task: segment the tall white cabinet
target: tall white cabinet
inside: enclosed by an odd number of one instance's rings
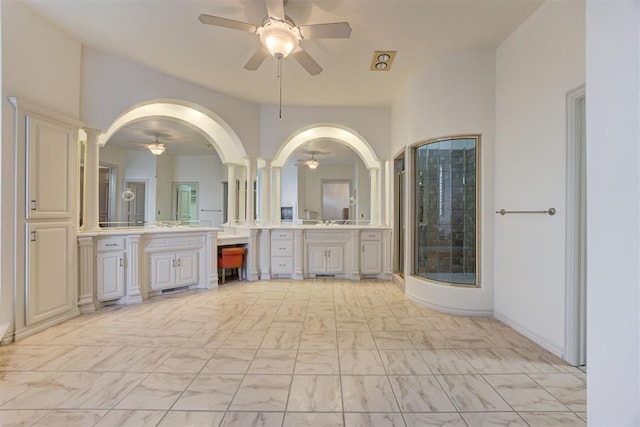
[[[15,338],[19,339],[77,315],[77,280],[75,255],[77,226],[76,221],[77,216],[78,150],[77,136],[80,122],[17,99],[9,98],[15,110],[14,146],[15,150],[15,189],[17,201],[13,214],[18,230],[24,230],[15,237],[15,271],[24,271],[24,275],[16,274],[15,311]]]

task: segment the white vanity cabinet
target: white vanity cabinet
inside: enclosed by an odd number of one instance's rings
[[[343,233],[332,230],[311,230],[305,232],[306,264],[306,273],[309,275],[342,275],[346,274],[351,263],[351,259],[348,248],[353,246],[351,231],[347,230]]]
[[[197,284],[199,281],[199,255],[198,251],[186,251],[177,253],[168,252],[152,253],[150,257],[151,270],[150,275],[150,287],[152,291],[181,287]]]
[[[96,296],[97,300],[103,302],[123,298],[125,295],[125,269],[127,260],[126,255],[124,237],[114,237],[97,239],[96,272]]]
[[[361,254],[360,259],[360,273],[363,275],[377,275],[382,273],[383,269],[382,260],[383,262],[383,250],[382,231],[378,230],[369,230],[361,232],[360,239]]]
[[[271,273],[274,275],[292,275],[294,271],[294,232],[291,230],[276,230],[271,231]]]
[[[149,234],[143,238],[143,246],[149,268],[146,282],[148,286],[147,292],[159,292],[163,290],[196,285],[201,285],[201,281],[205,281],[210,275],[205,271],[207,266],[206,259],[211,259],[211,264],[216,260],[215,256],[206,256],[210,253],[215,254],[215,248],[207,248],[207,239],[204,233],[178,233],[159,234]],[[209,269],[214,269],[215,265],[209,265]]]
[[[337,247],[313,244],[309,245],[308,258],[308,272],[311,274],[340,274],[345,272],[344,253],[344,247]]]

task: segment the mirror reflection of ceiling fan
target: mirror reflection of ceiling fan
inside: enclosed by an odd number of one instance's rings
[[[318,24],[296,25],[294,21],[284,13],[285,1],[281,0],[266,0],[267,15],[260,26],[216,16],[201,14],[198,19],[204,24],[240,30],[257,34],[262,44],[243,67],[248,70],[257,70],[267,57],[271,55],[280,60],[291,54],[294,59],[299,62],[309,74],[316,75],[323,71],[321,67],[300,45],[300,41],[307,39],[350,38],[351,28],[348,22],[341,22]]]
[[[306,159],[301,159],[296,162],[297,167],[298,166],[308,166],[311,170],[315,169],[319,166],[319,162],[316,158],[316,156],[321,156],[329,154],[329,153],[322,152],[318,151],[307,151],[304,153],[306,153],[310,154],[310,158],[305,160]]]

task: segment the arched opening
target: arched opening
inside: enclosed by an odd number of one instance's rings
[[[317,124],[296,132],[282,144],[271,164],[272,176],[273,181],[271,187],[273,196],[271,200],[271,213],[273,222],[280,222],[282,215],[282,203],[281,174],[292,157],[306,146],[313,145],[319,141],[327,141],[344,146],[355,153],[361,162],[362,168],[365,178],[361,180],[358,193],[366,194],[368,207],[366,207],[367,215],[366,222],[370,224],[378,224],[381,207],[380,189],[382,188],[380,169],[380,162],[368,142],[354,131],[339,125],[331,124]],[[353,210],[346,207],[345,213],[350,210],[349,223],[355,223],[362,220],[359,215],[353,216]],[[306,194],[322,194],[322,186],[316,191],[307,191]],[[294,208],[298,215],[302,214],[302,209]],[[321,214],[316,219],[323,219],[323,215]],[[325,179],[328,182],[337,180]],[[351,195],[357,195],[354,190]],[[325,209],[321,207],[320,213]],[[318,181],[323,181],[323,179],[316,179]],[[297,219],[305,219],[300,216]],[[357,181],[357,171],[355,181]],[[304,189],[300,193],[305,193]]]
[[[100,203],[97,199],[99,193],[99,169],[103,163],[103,151],[112,148],[110,142],[118,140],[127,130],[154,122],[170,123],[185,130],[199,140],[200,146],[208,147],[210,157],[215,158],[217,166],[207,167],[201,166],[202,171],[214,170],[225,177],[219,177],[220,185],[215,187],[224,203],[214,207],[194,204],[198,211],[207,212],[211,211],[230,222],[238,220],[238,213],[242,214],[247,211],[248,198],[244,193],[244,182],[239,185],[228,185],[244,178],[249,163],[243,146],[236,134],[227,123],[211,111],[194,104],[172,100],[156,100],[134,106],[117,117],[104,134],[96,130],[87,129],[85,138],[87,142],[84,161],[83,230],[99,229]],[[160,210],[153,199],[147,195],[146,220],[140,223],[152,224],[159,220],[178,219],[173,217],[178,203],[171,199],[170,190],[179,181],[194,181],[195,179],[178,179],[174,176],[165,175],[163,183],[159,173],[151,173],[148,179],[148,191],[156,191],[162,188],[167,189],[167,197],[162,198],[166,209]],[[168,155],[151,155],[146,144],[138,143],[138,149],[151,158],[155,167],[166,163]],[[130,181],[144,181],[134,167],[133,176],[120,176],[119,187]],[[201,225],[220,225],[221,221],[209,219],[204,222],[195,222]],[[209,185],[200,187],[209,191],[213,179],[202,177]],[[197,163],[202,163],[197,155],[192,154]],[[197,191],[197,186],[191,186],[191,192]],[[118,187],[118,194],[127,189]],[[170,209],[172,217],[166,217]],[[128,204],[117,199],[123,205]],[[118,211],[125,211],[122,206]],[[226,181],[227,187],[222,188]]]

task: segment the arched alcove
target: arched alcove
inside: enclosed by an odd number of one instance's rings
[[[85,153],[85,185],[83,215],[86,220],[83,229],[88,230],[99,228],[98,224],[96,202],[95,197],[99,157],[98,148],[107,144],[115,134],[126,127],[146,120],[159,118],[171,121],[182,122],[197,131],[214,149],[218,155],[222,164],[227,166],[230,182],[236,180],[236,176],[242,178],[246,172],[249,162],[243,146],[238,136],[224,120],[209,110],[198,105],[184,101],[163,99],[149,101],[136,105],[125,111],[116,118],[105,132],[87,129],[87,149]],[[227,214],[230,220],[236,220],[235,200],[238,195],[235,186],[230,186],[227,196],[228,200]]]
[[[273,194],[271,211],[275,222],[279,222],[280,198],[281,200],[280,177],[281,171],[294,152],[308,143],[319,140],[328,140],[345,145],[356,153],[360,158],[369,172],[370,190],[370,224],[379,224],[381,210],[379,193],[382,187],[380,169],[380,161],[368,142],[356,132],[343,126],[323,123],[309,126],[294,133],[282,144],[271,163],[272,176],[273,182],[271,186]]]

